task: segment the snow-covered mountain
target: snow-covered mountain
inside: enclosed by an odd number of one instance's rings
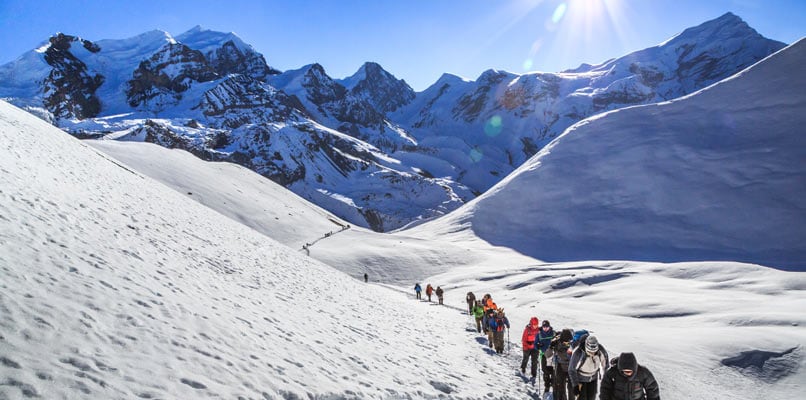
[[[663,43],[595,66],[586,65],[579,68],[558,73],[537,72],[520,75],[492,69],[484,72],[473,83],[446,74],[392,118],[401,122],[420,143],[421,148],[430,148],[435,157],[448,161],[454,168],[454,178],[478,192],[485,191],[519,166],[571,125],[592,115],[622,107],[668,100],[690,93],[734,74],[783,47],[783,43],[764,38],[735,15],[728,13],[721,17],[686,30]]]
[[[152,31],[131,39],[90,41],[61,33],[13,62],[0,67],[0,96],[80,137],[142,140],[187,150],[205,159],[235,162],[274,180],[353,224],[384,232],[447,214],[494,185],[575,122],[592,115],[619,107],[673,99],[731,75],[784,46],[761,36],[735,15],[728,14],[683,32],[664,43],[597,66],[586,66],[560,73],[514,74],[490,69],[473,82],[447,74],[424,92],[418,93],[377,64],[368,62],[346,79],[333,79],[318,63],[282,73],[267,64],[265,58],[233,33],[214,32],[197,27],[175,37],[163,31]]]
[[[415,242],[430,255],[409,266],[413,238],[352,228],[322,239],[309,248],[314,255],[323,247],[337,248],[343,260],[360,259],[372,265],[369,285],[337,271],[256,232],[294,235],[291,245],[309,234],[316,239],[333,217],[241,167],[198,160],[178,150],[168,151],[149,144],[105,141],[93,145],[128,158],[123,162],[95,150],[26,113],[0,101],[0,139],[6,144],[0,152],[0,313],[0,398],[98,398],[393,399],[540,399],[539,390],[513,373],[520,363],[519,332],[533,314],[557,327],[587,328],[598,336],[611,355],[630,350],[657,376],[665,400],[713,398],[716,387],[720,398],[795,398],[805,390],[806,362],[804,357],[806,289],[805,275],[738,263],[666,264],[594,261],[548,264],[478,245],[471,232]],[[466,291],[491,294],[506,309],[512,325],[510,354],[494,355],[462,311]],[[446,308],[413,300],[410,288],[415,279],[446,288]],[[445,258],[439,256],[446,244],[466,250]],[[472,254],[484,250],[493,258],[482,266]],[[409,273],[396,285],[384,285],[385,277]],[[134,166],[160,178],[175,191],[140,173]],[[261,213],[268,200],[274,208]]]
[[[806,270],[806,115],[806,70],[806,39],[802,39],[734,76],[685,97],[664,103],[626,108],[590,118],[575,125],[487,193],[438,222],[444,232],[467,229],[491,243],[516,249],[525,254],[549,261],[597,259],[664,260],[735,260],[801,271]]]

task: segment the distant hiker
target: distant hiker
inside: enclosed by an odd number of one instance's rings
[[[428,301],[431,302],[431,297],[434,290],[430,283],[428,283],[426,289],[426,294],[428,298]]]
[[[539,352],[541,367],[543,374],[544,388],[544,392],[548,392],[553,387],[554,371],[553,351],[550,347],[551,341],[554,339],[555,333],[548,320],[544,320],[537,339],[537,344]]]
[[[650,371],[645,367],[638,364],[636,358],[633,353],[621,353],[617,358],[615,365],[611,367],[606,371],[601,384],[601,389],[600,400],[620,400],[624,399],[633,400],[660,400],[659,385]]]
[[[365,274],[363,275],[365,283],[368,282],[368,275],[367,273],[363,273]]]
[[[435,292],[438,298],[438,304],[443,305],[443,296],[444,292],[442,288],[439,286],[438,286]]]
[[[555,377],[554,375],[553,400],[569,400],[568,394],[573,394],[568,376],[570,356],[569,352],[573,335],[572,329],[563,329],[559,335],[551,343],[550,347],[553,351],[554,355]]]
[[[525,374],[526,367],[531,359],[531,378],[536,379],[538,357],[539,351],[536,345],[537,336],[540,330],[538,317],[532,317],[524,329],[522,336],[523,359],[521,365],[521,373]]]
[[[484,314],[484,310],[481,304],[481,301],[476,301],[471,311],[471,312],[475,319],[476,323],[476,328],[478,333],[481,333],[482,329],[482,325],[481,325],[483,318]]]
[[[503,308],[496,311],[495,315],[489,323],[490,327],[493,332],[493,343],[497,354],[503,353],[504,349],[504,331],[510,327],[509,321],[505,315]]]
[[[569,376],[573,389],[573,393],[577,400],[595,400],[597,392],[597,386],[600,376],[608,366],[608,356],[604,347],[600,345],[596,337],[589,334],[585,339],[584,344],[580,344],[573,352],[569,362]]]
[[[416,283],[414,287],[414,288],[416,295],[416,299],[420,300],[421,299],[421,295],[422,289],[419,283]]]
[[[482,300],[482,305],[486,307],[488,299],[491,299],[491,295],[488,293],[483,296],[481,302]]]
[[[466,301],[468,305],[468,314],[472,314],[472,310],[475,304],[476,300],[475,296],[472,292],[468,292],[466,296]]]
[[[492,320],[495,318],[496,310],[491,308],[487,308],[484,313],[484,319],[483,324],[484,330],[488,337],[488,344],[491,349],[493,347],[494,331],[491,325]]]

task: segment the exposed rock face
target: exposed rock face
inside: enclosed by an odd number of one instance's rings
[[[379,113],[388,114],[409,103],[415,98],[415,91],[403,80],[399,80],[382,68],[379,64],[372,62],[367,62],[362,67],[357,74],[347,80],[354,80],[353,86],[350,89],[350,93],[354,96],[366,99]],[[363,78],[359,75],[363,73]]]
[[[133,74],[133,79],[128,82],[128,88],[126,92],[129,104],[133,107],[159,111],[177,103],[181,98],[183,92],[189,89],[193,82],[204,82],[216,79],[218,75],[199,51],[193,50],[182,44],[176,43],[166,45],[159,51],[146,60],[142,61]]]
[[[68,119],[73,118],[82,119],[96,117],[101,112],[101,101],[96,95],[96,91],[104,81],[104,75],[89,72],[86,65],[70,52],[72,44],[81,44],[86,50],[94,53],[100,51],[99,47],[92,42],[60,33],[50,38],[50,45],[45,52],[44,59],[52,68],[48,76],[43,83],[44,105],[57,119]]]
[[[266,62],[265,58],[261,54],[250,51],[243,51],[231,40],[224,43],[221,47],[207,53],[206,56],[215,72],[221,76],[225,76],[229,74],[242,74],[258,80],[264,81],[269,76],[281,73],[280,71],[270,67]]]
[[[232,75],[223,80],[215,87],[205,92],[199,107],[207,117],[213,120],[213,125],[219,127],[233,129],[246,124],[254,124],[285,121],[290,119],[298,120],[307,116],[307,112],[305,108],[296,97],[290,96],[246,75]]]

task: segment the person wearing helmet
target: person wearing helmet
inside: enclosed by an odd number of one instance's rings
[[[526,367],[531,359],[531,378],[535,380],[537,369],[538,355],[539,351],[536,344],[537,336],[539,332],[539,321],[537,317],[532,317],[524,329],[522,336],[522,341],[523,357],[521,365],[521,371],[524,375]]]
[[[614,365],[606,371],[602,380],[600,400],[620,400],[624,399],[633,400],[660,400],[659,385],[650,371],[645,367],[638,364],[635,355],[631,353],[621,353],[615,361]]]
[[[609,359],[605,348],[599,344],[598,340],[594,335],[589,335],[585,340],[584,344],[577,347],[573,352],[570,359],[568,372],[572,386],[573,394],[577,400],[595,400],[598,387],[598,382],[608,365]]]

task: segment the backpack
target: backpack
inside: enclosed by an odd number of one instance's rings
[[[587,330],[583,329],[575,331],[574,332],[571,343],[570,349],[575,349],[579,344],[584,342],[587,337],[588,337],[589,333]]]

